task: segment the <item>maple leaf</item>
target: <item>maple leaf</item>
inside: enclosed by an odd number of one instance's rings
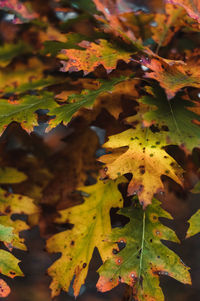
[[[174,98],[168,100],[163,90],[158,86],[146,87],[146,91],[150,93],[137,100],[146,106],[146,110],[143,110],[142,118],[145,124],[156,124],[161,130],[163,126],[167,126],[168,130],[165,134],[167,141],[173,144],[184,146],[187,150],[192,151],[192,149],[200,144],[200,130],[199,126],[192,121],[196,120],[200,121],[200,116],[193,111],[196,107],[194,103],[188,100],[182,99],[180,95],[177,94]],[[131,116],[127,119],[131,122]],[[137,115],[132,117],[137,119]],[[142,108],[139,108],[139,112],[140,112]]]
[[[164,175],[168,176],[181,185],[182,181],[182,170],[173,158],[167,154],[163,147],[167,145],[163,138],[162,133],[152,133],[150,129],[141,129],[139,125],[136,129],[129,129],[117,135],[110,136],[108,141],[102,146],[112,151],[113,153],[102,156],[99,160],[106,164],[106,175],[112,179],[116,179],[120,175],[131,173],[133,176],[128,187],[128,194],[132,195],[137,193],[140,201],[145,207],[150,204],[154,194],[163,190],[163,184],[161,180],[161,176]],[[128,147],[128,150],[124,151],[124,147]]]
[[[1,9],[14,13],[20,19],[15,19],[15,23],[27,22],[32,20],[38,17],[38,14],[32,11],[29,4],[29,6],[28,6],[20,1],[18,0],[0,0],[0,9]]]
[[[47,247],[49,252],[61,252],[62,255],[48,270],[49,275],[53,278],[53,280],[50,286],[52,290],[52,295],[53,297],[59,294],[61,289],[67,291],[75,274],[75,278],[73,283],[74,295],[78,296],[81,286],[84,282],[87,275],[89,264],[95,247],[97,247],[103,261],[106,259],[112,250],[109,248],[110,244],[107,244],[103,241],[106,235],[111,232],[111,225],[109,212],[112,207],[122,207],[123,205],[121,194],[118,189],[118,184],[125,181],[125,178],[121,178],[116,181],[110,181],[105,182],[99,181],[94,185],[80,188],[87,196],[84,197],[84,203],[74,207],[60,211],[61,217],[56,220],[57,222],[62,223],[68,222],[74,224],[72,230],[62,232],[55,235],[47,241]]]
[[[80,108],[84,107],[85,108],[91,108],[93,105],[95,101],[100,94],[108,93],[113,90],[114,86],[121,82],[125,80],[125,76],[120,78],[115,78],[109,81],[107,80],[102,80],[98,82],[102,85],[96,90],[90,90],[86,89],[82,90],[81,94],[72,94],[67,98],[68,103],[63,105],[58,105],[54,108],[49,110],[49,115],[55,115],[56,117],[50,121],[50,127],[54,127],[58,125],[58,124],[62,122],[66,125],[72,118]]]
[[[196,19],[200,24],[200,4],[199,0],[164,0],[168,3],[169,3],[183,7],[187,12],[191,18]]]
[[[0,132],[2,132],[5,127],[13,121],[21,123],[22,126],[28,131],[32,131],[34,127],[38,124],[37,121],[37,114],[35,114],[36,111],[40,109],[50,109],[56,107],[56,103],[54,100],[53,94],[49,92],[43,92],[45,93],[41,93],[39,96],[33,95],[27,95],[23,97],[22,97],[20,101],[16,103],[10,103],[9,101],[5,99],[1,99],[0,102]]]
[[[103,65],[107,72],[110,72],[115,69],[119,60],[123,60],[127,63],[131,61],[131,56],[133,53],[133,51],[127,51],[112,44],[106,41],[107,40],[100,39],[97,43],[85,41],[79,43],[79,47],[80,46],[86,50],[68,49],[63,49],[58,57],[58,58],[63,59],[68,59],[68,61],[61,61],[63,65],[61,69],[62,72],[71,71],[69,72],[83,70],[84,74],[85,75],[91,72],[100,65]]]
[[[159,219],[161,217],[171,219],[171,215],[161,208],[159,200],[153,199],[152,204],[144,212],[140,206],[136,206],[133,208],[124,208],[119,211],[119,213],[129,218],[130,222],[123,228],[119,228],[113,229],[109,239],[113,242],[113,247],[116,248],[116,242],[123,242],[126,244],[124,248],[116,254],[112,254],[108,260],[102,265],[98,271],[100,275],[97,285],[98,290],[104,292],[111,289],[116,286],[121,282],[126,283],[132,287],[134,296],[139,301],[145,300],[158,301],[164,301],[162,290],[159,286],[159,275],[166,275],[186,284],[191,284],[191,279],[188,270],[190,269],[184,265],[178,255],[177,255],[163,244],[160,240],[169,240],[175,242],[179,242],[174,232],[162,224]]]
[[[181,61],[168,60],[157,56],[157,57],[150,59],[151,58],[141,60],[143,64],[153,72],[146,72],[144,77],[151,78],[157,80],[165,90],[169,98],[173,98],[177,91],[185,87],[193,87],[200,88],[200,79],[199,81],[200,76],[199,60],[195,61],[193,60],[189,60],[185,63]]]
[[[187,232],[186,238],[188,238],[194,235],[195,235],[200,232],[200,208],[188,221],[189,224],[189,228]]]

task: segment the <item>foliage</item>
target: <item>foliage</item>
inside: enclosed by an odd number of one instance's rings
[[[0,273],[6,277],[24,276],[17,258],[12,253],[13,248],[27,250],[21,232],[36,224],[46,241],[48,253],[60,253],[60,257],[47,269],[52,279],[50,286],[53,297],[59,295],[61,290],[68,291],[73,287],[75,298],[79,295],[81,286],[85,283],[95,248],[99,253],[103,263],[98,271],[100,275],[96,288],[102,292],[110,290],[121,282],[129,285],[132,291],[128,300],[164,301],[164,295],[159,284],[160,276],[169,276],[185,284],[191,284],[189,269],[176,253],[169,248],[167,241],[176,244],[180,243],[175,233],[164,223],[162,218],[173,219],[178,211],[170,202],[168,187],[172,187],[172,195],[178,190],[187,193],[199,194],[200,101],[200,5],[198,0],[166,0],[159,9],[158,5],[161,1],[146,1],[151,11],[137,10],[136,5],[124,0],[79,0],[64,0],[40,1],[0,0],[0,26],[1,30],[0,49],[0,223]],[[190,218],[186,238],[196,235],[199,231],[199,209],[191,216],[194,209],[191,204],[187,204]],[[4,279],[0,279],[0,297],[7,297],[11,290]],[[21,219],[22,214],[29,216],[26,222]],[[120,209],[116,215],[116,207]]]
[[[18,264],[20,262],[11,252],[14,247],[21,250],[26,250],[26,246],[24,243],[24,239],[19,236],[20,232],[29,229],[28,225],[23,221],[19,219],[13,220],[12,218],[13,214],[24,214],[28,215],[36,213],[38,209],[33,203],[33,200],[25,196],[20,195],[11,193],[3,189],[0,189],[0,241],[4,243],[5,247],[9,250],[0,249],[0,268],[1,274],[5,275],[12,278],[18,276],[23,276],[23,273],[20,268]],[[1,183],[18,183],[23,181],[27,178],[24,174],[12,168],[1,169]],[[1,285],[0,296],[5,297],[9,294],[10,290],[4,281],[1,279]]]
[[[160,240],[169,240],[177,242],[179,241],[173,231],[160,223],[159,219],[160,217],[171,218],[169,214],[161,208],[159,202],[153,198],[152,203],[144,212],[140,206],[129,208],[120,209],[119,213],[124,215],[130,219],[130,221],[123,229],[114,229],[110,237],[114,247],[117,242],[124,241],[126,245],[125,245],[124,249],[111,256],[103,265],[99,270],[100,276],[97,286],[99,290],[106,291],[114,287],[121,281],[133,286],[134,293],[138,300],[165,300],[161,289],[159,286],[159,275],[165,275],[176,278],[178,280],[185,283],[190,283],[190,275],[186,266],[181,262],[179,257],[168,248],[162,244]]]

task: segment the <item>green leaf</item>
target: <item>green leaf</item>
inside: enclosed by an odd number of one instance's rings
[[[62,255],[48,270],[49,275],[53,278],[52,282],[50,286],[52,290],[52,297],[58,295],[62,289],[68,291],[71,282],[75,274],[75,278],[73,283],[74,295],[78,296],[81,286],[84,282],[87,275],[89,264],[95,247],[97,247],[100,253],[101,258],[104,260],[111,254],[110,244],[103,243],[103,240],[107,234],[111,232],[111,225],[109,212],[112,207],[122,207],[123,205],[121,194],[118,189],[118,184],[127,180],[122,177],[115,182],[111,181],[103,182],[99,180],[96,184],[80,188],[86,196],[84,198],[84,203],[80,205],[60,211],[61,217],[57,219],[57,222],[62,223],[70,223],[75,225],[71,230],[62,232],[51,237],[47,242],[47,248],[49,252],[60,252]]]
[[[7,242],[5,243],[10,243],[12,240],[14,236],[13,232],[13,228],[0,223],[0,241]],[[1,216],[0,218],[1,220]]]
[[[54,41],[45,41],[44,44],[44,48],[42,51],[43,54],[52,54],[50,55],[55,56],[63,49],[76,49],[81,50],[85,49],[81,47],[77,45],[77,44],[86,39],[88,39],[83,35],[75,33],[70,33],[66,35],[66,42]]]
[[[99,65],[103,65],[107,72],[111,72],[112,70],[116,69],[117,63],[120,59],[127,63],[131,61],[131,55],[137,51],[129,51],[125,49],[119,47],[118,45],[109,43],[108,41],[103,39],[99,39],[97,43],[84,41],[78,45],[84,48],[84,50],[70,49],[63,49],[58,56],[62,61],[63,66],[60,71],[66,72],[79,71],[83,70],[85,76],[89,73],[94,71]]]
[[[170,215],[160,207],[160,202],[155,199],[152,200],[152,205],[147,207],[147,208],[144,212],[141,206],[138,205],[134,207],[121,209],[119,213],[129,218],[130,222],[123,228],[119,228],[113,229],[110,239],[113,243],[113,248],[117,250],[117,241],[126,244],[124,248],[116,254],[116,252],[100,267],[99,271],[100,277],[97,286],[98,290],[104,292],[118,285],[120,281],[133,287],[133,293],[138,301],[149,300],[160,301],[164,301],[164,297],[161,289],[159,285],[159,275],[166,275],[174,278],[177,280],[187,284],[191,283],[189,268],[184,265],[178,255],[177,255],[163,244],[160,240],[169,240],[175,242],[179,242],[174,232],[162,224],[159,219],[161,217],[171,219]]]
[[[55,118],[50,121],[50,126],[56,127],[58,124],[62,122],[66,124],[71,120],[73,116],[79,109],[83,107],[85,108],[92,107],[95,101],[99,95],[105,93],[109,93],[113,89],[115,85],[125,80],[125,77],[121,77],[119,78],[115,78],[109,81],[107,80],[102,80],[100,81],[101,85],[97,90],[83,90],[81,94],[74,94],[70,95],[67,99],[68,103],[63,105],[58,106],[56,108],[50,109],[49,114],[50,115],[55,115]]]
[[[196,124],[192,121],[196,120],[200,121],[200,115],[197,114],[189,110],[195,106],[192,102],[182,99],[179,94],[173,98],[168,100],[165,93],[163,89],[158,86],[152,86],[147,88],[151,95],[144,96],[137,101],[148,105],[148,107],[143,115],[143,120],[146,122],[153,123],[161,129],[163,126],[167,126],[169,130],[165,133],[166,135],[166,140],[173,144],[174,144],[186,147],[190,151],[195,147],[200,146],[200,126]]]
[[[189,228],[187,232],[186,238],[190,237],[194,235],[195,235],[200,232],[200,209],[189,219],[188,223],[189,221]]]
[[[6,168],[0,168],[0,184],[7,184],[20,183],[26,180],[27,178],[27,177],[24,173],[19,171],[14,168],[8,167],[4,167]]]
[[[54,99],[53,93],[47,92],[43,92],[45,93],[41,93],[39,96],[33,95],[27,95],[21,98],[21,99],[17,104],[15,103],[13,104],[9,102],[5,99],[1,99],[0,102],[0,132],[2,132],[5,127],[9,124],[14,121],[21,123],[22,126],[28,131],[32,131],[34,127],[38,124],[37,119],[37,114],[35,114],[36,111],[40,109],[51,109],[55,107],[56,107],[56,103]]]
[[[192,193],[199,194],[200,192],[200,181],[196,183],[196,184],[191,191]]]
[[[28,53],[32,50],[30,45],[24,43],[24,42],[21,41],[15,44],[5,44],[2,46],[0,46],[0,67],[4,67],[8,65],[12,60],[14,58],[20,55],[23,55],[24,53]]]

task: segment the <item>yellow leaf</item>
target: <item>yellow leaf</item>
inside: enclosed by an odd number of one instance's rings
[[[182,170],[181,168],[172,157],[170,157],[162,147],[166,145],[161,133],[152,133],[150,129],[141,130],[139,126],[137,129],[129,129],[119,134],[109,137],[109,141],[103,145],[105,147],[111,149],[113,153],[102,156],[100,160],[107,165],[107,170],[106,174],[112,179],[116,179],[118,176],[130,173],[133,175],[128,187],[128,194],[132,195],[137,193],[141,204],[145,207],[150,204],[154,194],[163,190],[163,184],[161,180],[161,176],[164,175],[168,176],[181,185],[182,181]],[[128,147],[128,150],[124,151],[124,147]]]
[[[67,291],[75,274],[75,278],[73,283],[74,295],[78,296],[81,286],[84,282],[87,275],[89,264],[95,247],[98,247],[99,252],[102,259],[104,261],[111,255],[112,249],[110,243],[106,243],[104,240],[111,231],[111,225],[109,212],[112,207],[122,207],[123,205],[121,194],[118,189],[118,184],[126,181],[122,177],[116,181],[111,181],[103,182],[99,180],[96,184],[90,186],[79,188],[89,196],[84,197],[84,203],[80,205],[60,211],[61,217],[56,221],[60,223],[67,223],[75,224],[71,231],[64,231],[53,236],[47,242],[47,248],[49,252],[59,252],[63,254],[48,270],[49,275],[53,278],[51,285],[52,293],[53,297],[59,294],[61,289]]]

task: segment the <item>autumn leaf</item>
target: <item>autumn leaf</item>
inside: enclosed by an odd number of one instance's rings
[[[133,53],[133,51],[127,51],[121,48],[117,47],[117,46],[106,41],[107,40],[100,39],[96,43],[92,42],[84,41],[78,44],[80,46],[85,50],[69,49],[63,49],[57,58],[68,60],[66,61],[61,61],[63,65],[61,71],[65,72],[70,71],[70,72],[83,70],[84,74],[85,75],[91,72],[100,65],[103,65],[107,72],[110,72],[115,69],[119,60],[123,60],[127,63],[131,61],[131,56]]]
[[[10,288],[7,284],[3,279],[0,279],[0,298],[7,297],[10,293]]]
[[[165,90],[168,98],[172,98],[178,91],[185,87],[191,87],[200,88],[200,82],[199,78],[200,76],[199,59],[195,62],[193,57],[193,60],[189,60],[185,63],[181,61],[176,61],[163,59],[160,57],[156,57],[154,58],[145,58],[141,60],[142,64],[151,70],[151,72],[146,72],[145,75],[146,78],[151,78],[157,80],[160,84]]]
[[[163,47],[167,45],[171,40],[174,36],[176,32],[180,29],[182,23],[182,19],[184,16],[184,11],[182,8],[178,8],[172,5],[166,5],[165,8],[165,13],[161,14],[161,13],[156,14],[155,19],[157,26],[152,27],[152,31],[153,35],[152,37],[156,42],[158,45],[158,47]]]
[[[128,194],[132,195],[137,193],[141,204],[145,207],[150,204],[154,194],[163,191],[164,187],[160,177],[164,175],[168,176],[181,185],[182,181],[182,170],[173,158],[167,154],[163,147],[167,145],[163,138],[162,133],[153,133],[149,128],[141,129],[139,125],[136,129],[129,129],[117,135],[110,136],[108,141],[103,146],[113,153],[102,156],[99,160],[106,164],[106,175],[112,179],[116,179],[118,176],[130,173],[133,175],[128,187]],[[128,148],[128,150],[124,150],[123,148]]]
[[[191,191],[193,193],[198,193],[196,194],[200,193],[200,181],[196,183],[196,184]]]
[[[12,122],[13,121],[21,123],[22,126],[28,131],[32,131],[34,127],[38,124],[37,119],[37,115],[35,112],[40,109],[48,109],[56,107],[56,103],[54,100],[53,94],[49,92],[44,92],[42,95],[42,92],[39,96],[35,95],[27,95],[23,97],[22,97],[20,101],[16,103],[10,103],[9,101],[5,99],[1,99],[0,102],[0,132],[2,132],[6,126]]]
[[[123,242],[126,246],[120,251],[113,253],[107,261],[102,265],[98,271],[100,275],[97,285],[98,290],[102,292],[108,291],[119,284],[120,282],[125,283],[133,287],[133,294],[137,301],[147,300],[158,301],[164,301],[164,296],[162,290],[159,285],[159,276],[164,275],[169,276],[177,280],[186,284],[190,284],[191,280],[189,272],[189,268],[184,265],[178,255],[177,255],[163,244],[160,240],[169,240],[175,242],[179,242],[174,232],[162,224],[159,219],[161,217],[171,219],[170,214],[163,210],[160,206],[160,202],[153,198],[151,205],[144,212],[139,204],[135,207],[122,209],[118,212],[130,219],[129,223],[122,228],[117,228],[113,229],[109,239],[113,242],[113,248],[118,250],[116,242]]]
[[[29,5],[27,5],[18,0],[1,0],[0,3],[0,9],[2,9],[10,12],[16,14],[16,16],[21,20],[15,20],[15,23],[27,22],[38,17],[38,15],[34,12],[32,10],[29,2]]]
[[[20,268],[18,264],[20,261],[15,256],[10,253],[14,247],[21,250],[27,250],[26,246],[24,243],[24,239],[19,236],[19,232],[29,229],[29,227],[26,222],[18,219],[13,219],[13,214],[25,214],[29,215],[38,212],[38,208],[34,205],[33,200],[25,196],[10,193],[0,187],[0,241],[4,243],[5,247],[7,247],[9,251],[0,248],[0,273],[9,277],[13,278],[16,276],[23,276],[23,273]],[[18,183],[25,180],[25,174],[21,173],[16,170],[10,168],[1,169],[1,183]],[[10,288],[0,279],[0,296],[5,297],[10,292]],[[10,173],[11,179],[6,178]],[[3,173],[5,173],[5,180],[3,177]]]
[[[4,168],[0,168],[0,184],[7,184],[20,183],[26,180],[27,178],[27,177],[24,173],[19,171],[14,168],[10,167],[6,167]]]
[[[111,232],[111,225],[109,212],[112,207],[122,207],[123,205],[121,194],[118,189],[118,184],[126,180],[122,177],[116,181],[111,181],[103,182],[99,180],[96,184],[80,188],[86,195],[84,198],[84,203],[80,205],[60,211],[61,217],[56,220],[57,222],[62,223],[69,222],[75,226],[70,230],[59,233],[50,238],[47,242],[47,248],[49,252],[60,252],[62,255],[48,270],[49,275],[53,278],[52,282],[50,286],[52,290],[52,297],[58,295],[62,289],[68,291],[71,282],[75,274],[75,278],[73,283],[74,295],[78,296],[80,289],[86,278],[90,261],[95,247],[97,247],[103,262],[111,253],[110,245],[103,241],[107,234]]]
[[[167,126],[168,129],[165,133],[166,138],[166,142],[169,142],[174,145],[179,145],[185,148],[190,151],[195,147],[200,146],[200,129],[198,125],[194,123],[195,120],[200,121],[200,116],[193,111],[196,107],[194,103],[188,100],[183,99],[180,94],[169,100],[167,99],[166,95],[163,90],[159,86],[153,85],[155,86],[147,86],[146,90],[148,94],[138,99],[139,103],[143,104],[147,107],[143,110],[142,118],[145,124],[155,124],[160,130],[163,127]],[[142,111],[142,105],[139,109],[139,113]],[[131,122],[131,116],[127,119]],[[137,115],[132,117],[136,120]]]
[[[64,81],[60,78],[55,78],[51,76],[45,76],[44,73],[50,67],[43,64],[38,58],[30,58],[26,64],[22,63],[18,63],[14,66],[9,66],[1,70],[0,71],[0,95],[3,95],[7,93],[21,93],[37,89],[39,90],[44,87]]]
[[[14,58],[20,55],[22,55],[26,53],[30,53],[32,50],[32,48],[27,44],[21,41],[17,42],[19,43],[13,44],[5,44],[1,46],[0,47],[0,67],[6,67],[12,60]]]
[[[55,114],[55,118],[50,121],[50,127],[54,127],[61,123],[67,124],[72,118],[82,107],[87,108],[92,108],[92,107],[95,102],[95,101],[100,94],[110,93],[114,88],[114,86],[121,82],[125,80],[125,77],[119,77],[121,78],[116,78],[109,80],[111,81],[105,80],[103,80],[99,81],[100,86],[98,89],[94,90],[82,90],[81,94],[72,94],[67,98],[68,103],[63,105],[57,105],[57,107],[50,109],[49,114],[50,115],[54,116]],[[98,86],[98,81],[97,84]]]
[[[186,10],[190,17],[196,19],[200,24],[200,4],[199,0],[164,0],[168,3],[169,3],[183,7]]]
[[[66,41],[48,40],[44,42],[44,48],[42,51],[43,54],[52,54],[50,55],[55,56],[63,49],[73,49],[82,50],[85,48],[80,47],[78,44],[83,41],[86,37],[82,35],[74,33],[70,33],[66,35]]]
[[[199,210],[188,220],[189,226],[189,228],[187,232],[186,238],[188,238],[194,235],[195,235],[200,232],[200,210]]]

